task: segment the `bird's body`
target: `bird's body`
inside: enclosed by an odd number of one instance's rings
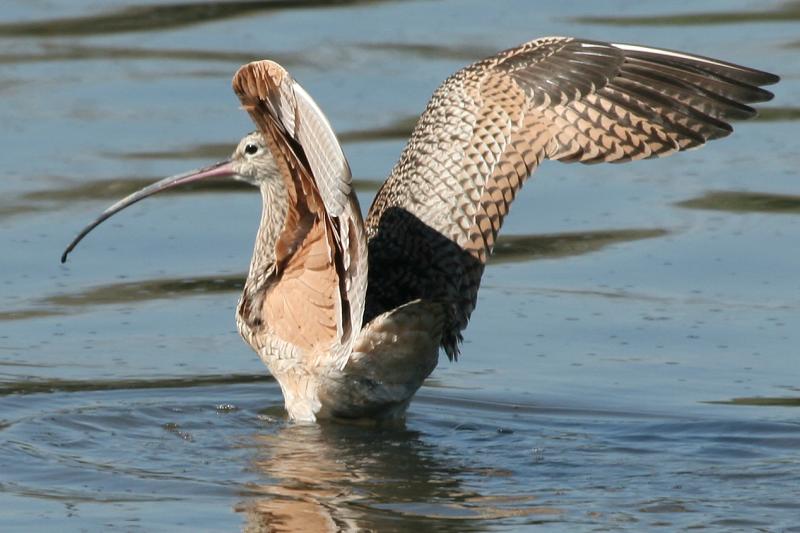
[[[265,60],[244,65],[235,75],[232,86],[259,129],[242,140],[231,159],[197,173],[168,178],[115,204],[75,239],[65,254],[100,221],[137,200],[176,184],[221,174],[258,185],[265,203],[248,276],[237,310],[238,329],[280,383],[290,417],[299,421],[326,418],[388,418],[402,416],[413,394],[436,366],[440,346],[453,359],[476,300],[483,269],[514,197],[535,168],[545,159],[584,163],[619,162],[662,156],[701,145],[733,131],[726,121],[752,117],[756,112],[744,104],[768,100],[772,95],[758,86],[777,82],[777,76],[716,60],[652,48],[555,37],[532,41],[466,67],[446,80],[434,94],[400,158],[363,221],[345,156],[330,125],[309,95],[279,64]]]

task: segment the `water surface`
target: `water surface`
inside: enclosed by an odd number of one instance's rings
[[[0,15],[0,135],[4,164],[0,192],[0,465],[0,529],[227,531],[577,531],[624,530],[797,531],[800,494],[800,246],[800,188],[797,125],[800,95],[796,2],[734,2],[582,3],[472,0],[205,2],[33,2],[10,0]],[[363,207],[391,168],[430,93],[446,76],[470,61],[532,38],[553,33],[679,48],[776,72],[784,78],[758,120],[736,124],[736,134],[702,149],[659,161],[603,166],[545,164],[517,199],[487,273],[458,364],[443,361],[412,403],[405,426],[381,428],[287,423],[278,386],[236,334],[232,315],[247,266],[260,208],[257,193],[224,183],[190,188],[142,202],[95,231],[62,266],[57,257],[75,233],[107,204],[151,181],[223,158],[252,126],[230,90],[230,77],[242,62],[269,56],[288,67],[327,112],[350,158]]]

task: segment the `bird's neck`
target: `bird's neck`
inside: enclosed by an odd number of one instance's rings
[[[256,290],[267,279],[274,269],[276,257],[275,252],[275,244],[282,231],[287,213],[287,195],[285,187],[280,180],[269,180],[260,186],[262,201],[262,212],[260,225],[256,236],[253,254],[248,275],[248,283],[250,290]]]

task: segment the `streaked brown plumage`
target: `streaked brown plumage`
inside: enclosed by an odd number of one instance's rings
[[[758,87],[779,81],[775,75],[711,59],[647,47],[555,37],[532,41],[466,67],[447,79],[435,92],[399,160],[362,221],[347,161],[327,120],[307,93],[276,62],[260,61],[243,66],[233,78],[233,88],[259,129],[242,140],[231,159],[198,173],[168,178],[113,205],[75,239],[62,258],[98,223],[131,203],[175,184],[225,174],[261,187],[264,210],[246,285],[236,313],[239,330],[280,383],[290,416],[301,421],[327,417],[393,417],[402,415],[414,393],[436,365],[440,345],[452,359],[475,304],[483,269],[512,202],[525,180],[544,159],[583,163],[622,162],[665,155],[699,146],[733,131],[727,121],[750,118],[756,112],[745,104],[769,100],[772,94]]]

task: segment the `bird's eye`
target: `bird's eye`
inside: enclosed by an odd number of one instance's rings
[[[252,155],[256,154],[258,151],[258,145],[254,144],[251,143],[246,145],[244,150],[245,154]]]

